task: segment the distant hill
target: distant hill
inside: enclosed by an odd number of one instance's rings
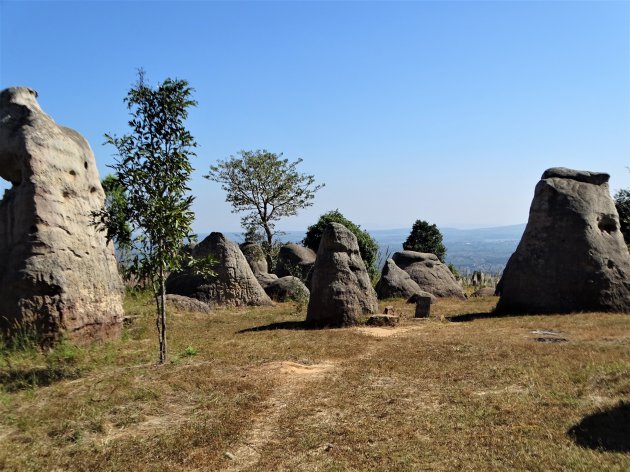
[[[440,228],[444,238],[444,243],[447,249],[447,262],[454,264],[457,269],[466,274],[479,270],[491,273],[498,273],[502,271],[508,259],[516,248],[525,229],[525,224],[475,229]],[[391,256],[394,252],[402,250],[402,244],[410,232],[410,227],[384,230],[368,230],[380,246],[380,264],[384,263],[385,257]],[[305,231],[289,231],[277,238],[282,241],[299,243],[305,235]],[[242,233],[226,232],[226,236],[239,243],[243,241]],[[200,240],[209,233],[199,235]]]

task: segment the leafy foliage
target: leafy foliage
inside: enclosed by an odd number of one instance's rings
[[[290,163],[280,155],[264,150],[240,151],[238,156],[233,156],[210,167],[209,175],[204,176],[209,180],[220,183],[223,190],[227,192],[226,201],[232,205],[234,213],[246,212],[240,221],[247,234],[254,238],[257,227],[264,231],[268,248],[272,246],[276,222],[285,217],[297,215],[298,210],[311,206],[316,192],[322,188],[325,184],[315,184],[315,179],[313,175],[302,174],[297,171],[297,167],[302,161],[302,158]]]
[[[630,190],[626,189],[620,189],[614,196],[615,205],[619,215],[620,229],[623,235],[626,244],[630,244]]]
[[[157,323],[160,345],[159,362],[164,363],[166,359],[166,322],[165,279],[169,272],[178,270],[184,265],[195,265],[183,248],[194,238],[191,227],[194,217],[191,207],[194,198],[189,195],[188,180],[193,169],[189,160],[195,153],[196,142],[184,125],[189,109],[197,103],[190,98],[193,90],[185,80],[167,79],[154,89],[145,82],[143,71],[139,71],[137,83],[130,90],[124,100],[130,113],[130,133],[120,137],[106,133],[106,142],[117,149],[116,163],[112,166],[116,174],[110,182],[114,193],[107,207],[93,215],[96,226],[107,232],[108,238],[123,241],[127,244],[133,254],[129,269],[137,278],[148,282],[153,292],[156,303]]]
[[[407,239],[403,244],[403,249],[408,250],[425,253],[431,253],[436,255],[442,263],[445,260],[446,249],[443,243],[441,233],[435,224],[431,224],[422,220],[416,220]]]
[[[327,225],[332,222],[342,224],[357,237],[358,244],[360,253],[370,276],[373,280],[377,278],[379,273],[377,265],[377,256],[379,248],[376,242],[369,233],[343,216],[337,208],[320,216],[319,220],[313,225],[308,227],[306,235],[302,242],[303,245],[317,252],[324,231]]]

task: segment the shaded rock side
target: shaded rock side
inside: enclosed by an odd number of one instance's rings
[[[365,266],[360,254],[356,237],[346,228],[342,225],[337,223],[330,223],[324,231],[313,270],[311,289],[306,321],[318,326],[347,326],[355,324],[361,315],[377,313],[378,308],[378,301]]]
[[[85,342],[95,339],[110,339],[119,335],[123,318],[123,285],[117,269],[113,246],[107,243],[104,233],[97,231],[91,224],[91,212],[101,210],[105,197],[92,151],[86,140],[74,130],[57,125],[38,105],[36,91],[25,87],[15,87],[0,91],[0,177],[14,184],[0,200],[0,328],[6,330],[18,325],[27,330],[33,330],[47,342],[53,342],[62,335],[74,342]]]
[[[546,170],[536,186],[526,229],[516,250],[509,260],[497,288],[500,297],[496,311],[507,313],[565,313],[579,311],[630,311],[630,256],[619,228],[619,218],[608,187],[608,174],[560,168]]]
[[[167,292],[194,298],[214,306],[255,306],[272,305],[271,301],[254,275],[238,245],[224,237],[222,233],[214,232],[193,248],[192,254],[194,258],[203,259],[210,255],[217,261],[212,268],[216,275],[207,277],[196,275],[186,271],[169,276],[166,286]]]
[[[180,295],[172,294],[167,294],[166,297],[167,302],[171,304],[176,310],[187,312],[211,313],[211,308],[208,304],[196,299]]]
[[[446,265],[445,265],[433,254],[404,250],[406,251],[396,252],[392,257],[395,264],[409,274],[411,278],[420,288],[420,289],[440,298],[447,297],[453,297],[461,299],[465,299],[465,295],[462,288]]]
[[[388,259],[383,267],[379,281],[376,286],[376,292],[379,299],[396,298],[403,298],[408,299],[414,295],[419,294],[426,294],[407,272],[398,267],[392,259]]]
[[[280,277],[284,277],[290,275],[297,276],[304,280],[308,278],[309,274],[313,267],[316,259],[316,254],[312,249],[293,243],[282,245],[279,250],[276,267],[274,273]]]
[[[253,243],[244,243],[240,245],[240,248],[254,274],[256,275],[260,273],[268,273],[268,265],[265,254],[259,244]]]

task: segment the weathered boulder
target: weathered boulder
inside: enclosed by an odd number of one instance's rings
[[[114,338],[120,333],[123,316],[123,285],[119,275],[112,245],[107,243],[104,233],[97,231],[91,224],[91,212],[101,210],[105,198],[92,151],[86,140],[78,132],[56,124],[38,105],[36,91],[25,87],[15,87],[0,91],[0,177],[14,184],[0,200],[0,329],[9,330],[17,326],[36,333],[44,343],[53,342],[62,335],[76,342]]]
[[[272,305],[271,301],[257,280],[245,258],[237,244],[224,237],[222,233],[214,232],[193,248],[192,255],[199,260],[211,255],[218,262],[211,268],[215,272],[215,276],[203,276],[184,271],[169,276],[166,286],[167,292],[194,298],[207,303],[212,306],[255,306]]]
[[[299,278],[291,276],[285,276],[274,280],[267,284],[264,289],[267,294],[272,300],[282,302],[290,300],[296,300],[302,298],[309,298],[309,291]]]
[[[408,299],[414,295],[430,295],[423,291],[417,283],[413,280],[409,274],[397,266],[392,259],[388,259],[383,267],[379,281],[376,286],[377,295],[379,299],[396,298],[403,298]]]
[[[385,326],[393,327],[397,325],[400,321],[400,317],[396,315],[384,314],[377,314],[369,317],[367,321],[366,320],[366,325],[371,326],[376,326],[380,327]]]
[[[337,223],[329,223],[324,231],[313,270],[311,289],[306,321],[318,326],[346,326],[355,324],[361,315],[377,313],[378,307],[377,295],[372,286],[364,263],[360,254],[356,237],[346,228],[342,225]]]
[[[417,283],[420,289],[440,298],[445,297],[452,297],[466,299],[462,288],[446,265],[445,265],[433,254],[404,250],[406,251],[396,252],[392,257],[395,264],[409,274],[412,280]]]
[[[259,273],[268,273],[268,265],[266,257],[261,247],[255,243],[247,242],[240,245],[240,248],[254,274],[256,275]]]
[[[300,277],[303,280],[308,278],[309,273],[313,268],[316,258],[316,253],[309,248],[294,243],[290,243],[280,247],[274,272],[280,277],[291,275]]]
[[[619,228],[618,214],[608,188],[608,174],[574,170],[563,168],[553,168],[545,171],[536,187],[526,228],[518,247],[509,260],[497,288],[500,297],[497,307],[497,312],[512,313],[564,313],[580,311],[630,311],[630,256]]]
[[[211,312],[211,308],[208,304],[196,299],[180,295],[172,294],[167,294],[166,297],[167,302],[171,304],[176,310],[187,312],[209,313]]]

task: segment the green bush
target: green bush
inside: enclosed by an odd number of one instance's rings
[[[377,243],[367,231],[361,229],[360,227],[344,217],[337,209],[321,215],[318,221],[307,229],[306,235],[302,242],[303,245],[317,252],[324,230],[328,223],[335,222],[343,225],[355,235],[357,239],[360,253],[371,279],[378,277],[377,259],[378,247]]]
[[[437,256],[440,261],[444,262],[446,253],[446,249],[442,241],[442,235],[436,225],[422,220],[416,220],[413,226],[410,234],[407,239],[403,244],[403,249],[413,251],[425,253],[431,253]]]

